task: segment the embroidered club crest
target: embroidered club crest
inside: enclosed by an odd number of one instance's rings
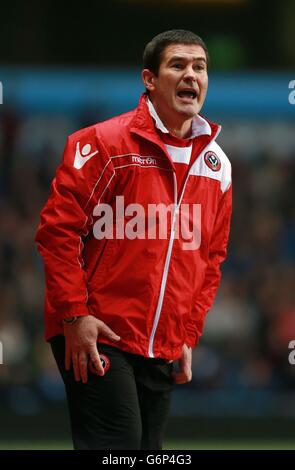
[[[105,355],[100,353],[99,355],[100,357],[101,363],[105,373],[109,370],[110,366],[110,359]],[[89,365],[89,369],[93,374],[98,375],[97,372],[97,371],[93,363],[90,360]]]
[[[105,355],[100,353],[100,359],[105,373],[109,370],[110,366],[110,359]]]
[[[210,151],[209,151],[204,155],[204,159],[207,166],[213,171],[219,171],[221,167],[221,163],[219,158],[214,152]]]

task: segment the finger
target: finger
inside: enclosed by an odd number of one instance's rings
[[[65,353],[65,366],[66,370],[70,370],[71,364],[71,350],[70,348],[66,346]]]
[[[184,373],[188,380],[189,381],[191,380],[192,376],[192,372],[190,367],[185,367],[182,372]]]
[[[81,380],[79,364],[78,355],[77,353],[72,353],[72,360],[74,372],[75,379],[76,381],[80,381]]]
[[[119,341],[121,338],[116,334],[105,324],[104,323],[101,327],[100,332],[102,335],[114,341]]]
[[[93,367],[97,374],[102,376],[104,375],[104,371],[100,358],[99,354],[96,347],[92,350],[90,354],[90,359]]]
[[[79,364],[80,376],[82,379],[83,384],[87,383],[88,377],[88,363],[87,356],[84,352],[80,352],[79,357]]]

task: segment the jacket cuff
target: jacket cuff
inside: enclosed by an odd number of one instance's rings
[[[82,316],[86,316],[90,314],[87,305],[83,303],[72,303],[59,309],[59,316],[61,321],[75,316],[79,317]]]
[[[200,336],[196,333],[197,334],[193,334],[187,335],[185,340],[185,344],[193,349],[193,348],[197,346],[199,342]]]

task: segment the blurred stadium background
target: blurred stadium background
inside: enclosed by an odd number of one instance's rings
[[[288,363],[289,341],[295,339],[295,131],[295,106],[288,101],[290,80],[295,80],[295,4],[292,0],[261,2],[252,0],[90,1],[78,5],[46,0],[33,2],[5,2],[1,4],[0,51],[0,80],[3,85],[3,102],[0,106],[0,338],[3,345],[3,363],[0,367],[0,448],[71,448],[63,388],[48,346],[43,339],[43,267],[33,242],[40,210],[48,196],[49,186],[60,160],[66,136],[73,131],[134,107],[142,90],[140,79],[140,63],[143,45],[158,32],[174,28],[192,29],[208,43],[211,58],[210,87],[204,114],[222,124],[223,130],[219,139],[233,164],[234,209],[228,259],[223,268],[223,279],[214,307],[208,316],[204,336],[194,354],[192,383],[175,389],[167,435],[167,448],[295,448],[295,366]]]

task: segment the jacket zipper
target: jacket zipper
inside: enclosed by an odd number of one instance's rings
[[[151,358],[155,358],[153,350],[154,340],[161,313],[163,303],[167,280],[171,257],[174,239],[175,229],[175,224],[181,202],[182,201],[187,181],[190,175],[190,170],[189,170],[186,177],[183,187],[181,195],[177,203],[177,184],[176,175],[173,171],[174,191],[174,208],[172,224],[171,229],[171,233],[166,256],[161,284],[160,292],[157,306],[152,329],[149,342],[148,351],[148,356]],[[215,141],[221,130],[221,126],[220,125],[214,137],[202,151],[203,154],[209,146]]]
[[[172,221],[170,238],[164,266],[164,269],[161,284],[160,292],[154,320],[149,343],[148,352],[149,357],[154,358],[153,347],[154,339],[160,316],[164,297],[167,280],[172,250],[174,240],[175,226],[176,219],[179,205],[177,205],[177,184],[176,175],[173,171],[174,193],[174,206],[173,217]]]

